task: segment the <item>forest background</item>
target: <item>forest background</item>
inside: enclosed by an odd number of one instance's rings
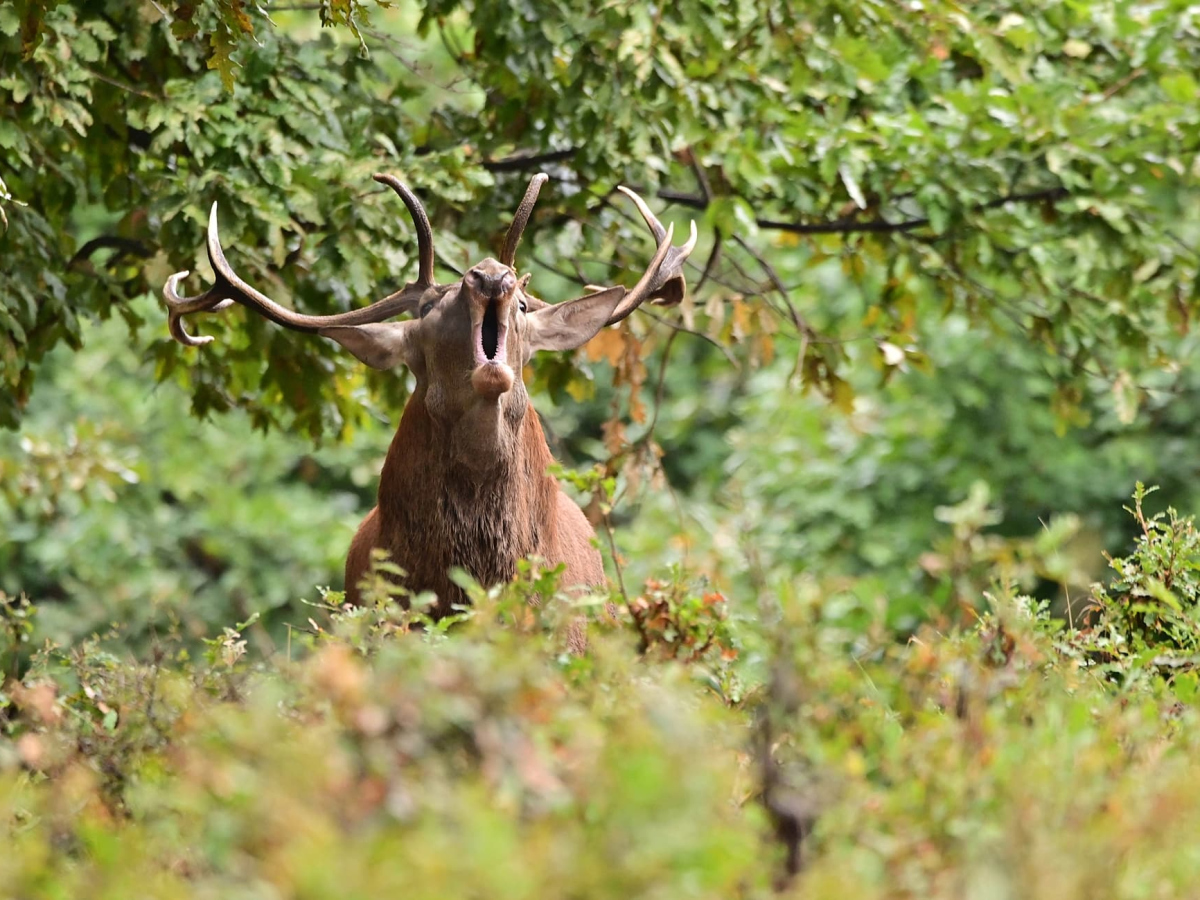
[[[1197,508],[1198,392],[1192,325],[1199,287],[1200,10],[1181,2],[915,3],[686,0],[667,6],[618,2],[242,3],[19,0],[0,6],[0,650],[0,823],[16,851],[0,859],[0,896],[159,896],[713,896],[1186,896],[1200,869],[1197,739],[1200,547],[1187,511]],[[339,312],[391,291],[415,275],[415,239],[397,200],[370,180],[392,171],[421,194],[433,220],[443,278],[494,252],[531,174],[551,175],[518,257],[538,296],[563,300],[588,283],[633,282],[653,248],[614,190],[629,184],[678,228],[700,227],[683,306],[642,311],[575,354],[542,355],[526,375],[555,452],[600,531],[613,594],[522,614],[531,595],[553,593],[553,576],[531,569],[454,625],[417,634],[379,581],[368,609],[338,610],[341,566],[353,527],[373,502],[380,464],[410,384],[405,373],[370,373],[334,345],[234,312],[193,321],[214,343],[188,350],[169,340],[159,293],[169,273],[190,269],[189,292],[207,281],[202,232],[213,200],[233,267],[280,302],[311,313]],[[587,656],[565,653],[562,623],[582,611],[593,621]]]

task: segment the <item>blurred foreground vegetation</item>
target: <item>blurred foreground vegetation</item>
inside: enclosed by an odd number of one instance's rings
[[[680,2],[670,5],[489,0],[297,4],[21,0],[0,6],[0,425],[0,662],[0,898],[689,897],[1190,898],[1200,877],[1200,541],[1190,514],[1200,509],[1200,381],[1194,369],[1200,202],[1200,11],[1188,3]],[[539,358],[527,376],[553,448],[600,531],[612,591],[571,602],[534,566],[436,628],[400,607],[379,578],[364,609],[340,607],[341,565],[354,526],[373,502],[380,464],[409,386],[404,373],[367,373],[328,343],[237,314],[196,322],[217,341],[197,351],[169,343],[157,294],[170,271],[192,268],[191,291],[206,277],[202,222],[215,199],[233,266],[282,302],[314,314],[347,310],[412,278],[412,235],[392,196],[371,191],[372,172],[395,171],[422,194],[435,225],[441,278],[493,251],[530,173],[552,174],[518,260],[541,297],[563,300],[588,282],[629,281],[648,255],[643,229],[609,200],[618,182],[634,185],[680,229],[695,215],[701,234],[683,307],[642,311],[574,355]]]
[[[529,568],[507,588],[474,591],[474,607],[452,627],[400,609],[380,578],[366,607],[342,612],[332,592],[276,644],[253,621],[226,628],[193,656],[180,634],[160,633],[140,660],[110,651],[120,633],[38,650],[21,678],[10,678],[0,699],[0,809],[8,851],[0,859],[0,894],[16,897],[447,897],[766,897],[781,891],[799,897],[1185,897],[1200,865],[1192,833],[1200,821],[1200,671],[1197,666],[1200,539],[1190,518],[1144,513],[1141,486],[1129,509],[1143,532],[1130,556],[1113,560],[1114,579],[1091,597],[1087,629],[1069,628],[1032,599],[1007,591],[980,596],[973,619],[925,625],[901,641],[881,608],[854,612],[809,581],[762,586],[756,607],[682,580],[648,582],[638,594],[571,601],[554,594],[555,575]],[[36,608],[6,597],[4,653],[36,631]],[[586,653],[567,650],[582,615],[590,625]]]

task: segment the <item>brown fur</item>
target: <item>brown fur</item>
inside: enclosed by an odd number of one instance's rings
[[[551,565],[567,564],[562,584],[569,587],[602,585],[605,578],[600,554],[593,543],[594,533],[583,514],[546,471],[552,460],[537,414],[527,400],[508,440],[499,437],[491,465],[468,467],[458,460],[454,426],[441,423],[427,410],[425,394],[420,389],[409,401],[388,453],[381,476],[378,504],[364,519],[353,540],[347,560],[345,585],[349,602],[359,602],[358,585],[368,567],[372,547],[387,549],[393,561],[407,572],[404,585],[413,592],[432,591],[440,598],[431,613],[438,618],[466,599],[447,574],[451,567],[462,567],[485,587],[506,581],[515,574],[517,559],[537,555]]]

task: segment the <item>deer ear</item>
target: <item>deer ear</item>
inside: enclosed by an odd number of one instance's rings
[[[605,325],[620,301],[626,294],[625,288],[617,286],[567,302],[548,305],[526,314],[527,331],[524,341],[527,354],[541,350],[564,350],[577,348],[592,338]]]
[[[416,348],[416,332],[421,320],[406,320],[408,321],[374,323],[352,326],[332,326],[319,329],[319,334],[337,341],[361,361],[372,368],[384,370],[393,368],[400,364],[409,365]]]

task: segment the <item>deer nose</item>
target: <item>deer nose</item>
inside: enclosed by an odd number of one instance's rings
[[[470,270],[467,276],[470,280],[474,289],[485,298],[492,300],[502,297],[512,292],[516,285],[516,277],[507,267],[495,266],[478,266]]]

